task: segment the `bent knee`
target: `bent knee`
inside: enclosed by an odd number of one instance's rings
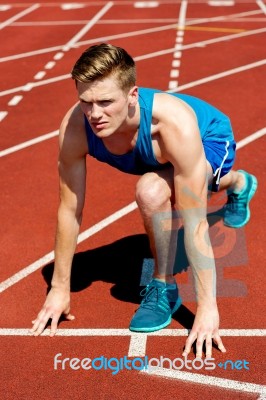
[[[139,205],[153,205],[153,209],[159,207],[169,200],[171,197],[171,190],[166,181],[160,177],[155,173],[147,173],[141,177],[138,182],[136,186],[136,200]]]

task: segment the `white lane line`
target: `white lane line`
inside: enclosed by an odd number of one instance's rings
[[[13,97],[8,103],[9,106],[16,106],[23,98],[23,96],[21,95],[17,95]]]
[[[63,75],[52,78],[38,82],[30,83],[26,84],[26,85],[10,89],[0,92],[0,97],[14,93],[19,91],[24,90],[30,85],[31,89],[35,87],[46,85],[53,83],[59,82],[59,81],[71,78],[70,74]],[[169,49],[165,50],[159,51],[141,56],[138,56],[134,58],[136,62],[164,55],[170,53],[174,52],[174,57],[177,57],[178,52],[175,52],[175,49]],[[183,46],[182,50],[193,48],[197,46],[197,43],[193,43],[195,44]],[[249,69],[250,68],[254,68],[256,65],[256,63],[252,63],[245,66],[239,68]],[[237,69],[233,69],[225,72],[225,74],[235,73]],[[218,40],[228,40],[224,38],[230,39],[234,35],[230,35],[227,37],[223,37]],[[257,66],[263,65],[265,63],[265,59],[258,62]],[[210,77],[210,80],[217,79],[214,77],[218,76],[219,78],[219,73]],[[258,30],[261,32],[266,32],[266,28]],[[198,85],[201,80],[197,81],[193,81]],[[208,44],[214,40],[207,40]],[[192,81],[191,85],[195,84]],[[204,80],[209,78],[203,78]],[[204,83],[205,81],[201,82]],[[205,42],[200,42],[203,43]]]
[[[58,329],[56,335],[57,336],[116,336],[137,336],[141,337],[143,336],[147,338],[148,336],[173,337],[184,337],[188,336],[189,331],[186,329],[165,329],[154,332],[144,333],[134,333],[128,329],[117,329],[95,328],[97,329],[89,328],[79,328],[75,329]],[[228,337],[266,337],[266,329],[219,329],[220,335]],[[0,336],[32,336],[28,328],[0,328]],[[41,336],[49,336],[51,330],[47,328],[44,331]],[[136,344],[138,339],[133,339],[136,340]]]
[[[209,6],[234,6],[235,4],[234,0],[209,0],[208,3]]]
[[[173,89],[177,87],[177,83],[179,83],[175,80],[172,81],[171,79],[168,84],[168,87],[169,89]]]
[[[18,59],[35,56],[37,55],[49,53],[60,50],[62,47],[62,45],[58,45],[58,46],[51,47],[37,50],[32,51],[23,53],[21,53],[9,56],[3,57],[0,58],[0,62],[7,62],[12,61]]]
[[[35,80],[41,80],[46,74],[46,72],[44,71],[39,71],[34,77]]]
[[[266,6],[262,0],[256,0],[257,5],[258,5],[263,12],[265,15],[266,13]]]
[[[33,86],[33,83],[27,83],[27,84],[21,87],[21,90],[28,92],[28,91],[32,90]]]
[[[55,66],[56,62],[55,61],[51,61],[47,63],[44,67],[46,69],[51,69]]]
[[[15,93],[22,90],[24,91],[28,91],[32,89],[33,88],[50,84],[51,83],[56,83],[62,80],[68,79],[72,77],[71,76],[70,74],[66,74],[64,75],[63,75],[48,79],[38,82],[27,83],[27,84],[22,86],[4,91],[0,92],[0,97],[14,93]]]
[[[6,111],[0,111],[0,123],[8,114],[8,112]]]
[[[64,54],[63,52],[59,52],[55,54],[53,58],[54,60],[58,60],[63,59],[61,58],[65,55]]]
[[[184,31],[186,20],[186,16],[187,6],[188,4],[186,0],[183,0],[181,3],[178,20],[177,28],[175,49],[179,50],[181,51],[178,51],[174,52],[173,57],[175,59],[180,59],[182,55],[182,51],[180,50],[182,47],[181,43],[183,43],[183,39],[184,35],[180,36],[179,33],[180,32],[184,33]],[[171,79],[168,84],[168,89],[173,89],[178,87],[178,81],[177,79],[179,75],[179,71],[180,70],[175,67],[170,72],[170,77]],[[175,60],[178,61],[180,66],[180,60]],[[173,65],[175,63],[172,63],[172,67]]]
[[[169,337],[184,336],[188,336],[190,330],[184,329],[162,329],[164,330],[154,332],[146,333],[142,333],[140,334],[131,332],[132,335],[130,341],[128,356],[135,357],[142,357],[146,355],[146,351],[147,337],[150,336],[165,336]],[[224,337],[266,337],[266,329],[219,329],[219,334]]]
[[[137,1],[139,2],[135,2],[134,5],[135,8],[155,8],[159,6],[159,2],[155,1]]]
[[[180,336],[188,336],[190,330],[182,329],[164,329],[160,331],[153,332],[143,335],[145,337],[141,341],[142,334],[139,335],[141,339],[137,340],[137,336],[132,339],[132,344],[130,341],[130,355],[135,357],[139,356],[145,356],[146,352],[147,335],[152,336],[165,336],[169,337]],[[266,337],[266,329],[219,329],[219,334],[224,337]],[[133,334],[136,335],[138,334]]]
[[[86,33],[88,32],[91,27],[95,25],[102,16],[113,6],[113,2],[111,1],[110,1],[82,28],[73,38],[64,45],[62,49],[63,51],[67,51],[76,44],[81,37]]]
[[[254,10],[255,11],[250,11],[232,14],[225,16],[221,16],[209,18],[204,18],[198,19],[192,18],[187,21],[187,25],[193,25],[201,23],[205,23],[219,21],[223,22],[234,21],[238,19],[256,15],[262,14],[262,11]],[[108,24],[112,24],[116,25],[121,24],[145,24],[149,23],[153,24],[156,23],[175,23],[177,19],[171,18],[161,18],[159,19],[125,19],[121,20],[117,19],[106,19],[98,21],[98,24],[104,25]],[[79,20],[63,21],[59,20],[57,21],[49,21],[27,22],[17,22],[13,23],[13,26],[37,26],[66,25],[84,25],[88,20]],[[258,21],[255,18],[254,21]],[[121,36],[124,34],[120,34]]]
[[[78,3],[65,3],[67,4],[62,4],[61,7],[62,10],[68,10],[77,9],[84,8],[85,6],[84,4]]]
[[[96,42],[106,41],[110,41],[115,39],[119,39],[127,37],[132,37],[140,35],[144,35],[148,33],[155,33],[159,31],[163,31],[176,28],[176,24],[171,24],[162,27],[150,28],[135,31],[127,33],[120,34],[94,38],[89,40],[77,43],[76,46],[77,47],[84,45],[92,44]],[[60,50],[62,49],[63,45],[58,45],[60,46],[56,46],[42,49],[24,53],[3,57],[0,58],[0,62],[12,61],[13,60],[43,54]]]
[[[175,78],[179,77],[179,70],[174,69],[170,71],[170,76],[171,78]]]
[[[262,22],[266,22],[266,18],[265,17],[257,18],[259,17],[255,18],[248,18],[242,17],[244,18],[238,18],[234,19],[234,22],[255,22],[259,23]]]
[[[7,11],[7,10],[11,9],[11,5],[0,5],[0,11]]]
[[[184,90],[188,88],[191,88],[201,84],[209,82],[227,76],[253,68],[266,64],[266,59],[258,62],[250,64],[227,71],[225,71],[222,73],[211,76],[192,82],[183,85],[173,89],[168,90],[168,92],[176,92]],[[7,155],[24,148],[45,140],[49,139],[51,134],[47,134],[31,140],[12,147],[4,150],[0,151],[0,158]],[[45,81],[32,84],[32,86],[41,86]],[[60,77],[62,80],[66,77],[70,78],[70,75],[65,75]],[[54,131],[51,137],[56,136],[56,132],[58,135],[58,131]],[[52,77],[51,79],[47,80],[51,83],[55,81]],[[22,90],[25,90],[25,87],[21,87]],[[7,115],[3,115],[3,119],[4,117]]]
[[[173,60],[172,62],[172,66],[173,68],[177,68],[180,67],[180,60]]]
[[[143,333],[140,334],[131,332],[130,344],[129,345],[128,356],[131,357],[144,357],[146,354],[146,350],[147,334]]]
[[[87,45],[102,41],[109,41],[123,38],[139,36],[140,35],[145,35],[149,33],[154,33],[158,32],[172,29],[176,29],[176,24],[171,24],[162,27],[150,28],[121,34],[98,37],[89,40],[78,42],[75,47],[78,47]],[[43,54],[56,51],[61,50],[63,45],[58,45],[60,46],[56,46],[28,52],[13,55],[0,58],[0,62],[4,62],[11,61],[17,59]],[[244,36],[265,32],[265,28],[261,28],[259,29],[253,30],[236,34],[229,35],[219,38],[213,39],[210,43],[217,43],[222,40],[227,40]],[[194,25],[197,23],[187,21],[186,25]],[[185,48],[193,48],[193,44]],[[259,14],[262,12],[258,11],[253,14]],[[204,19],[203,22],[208,22],[208,20]],[[201,21],[199,19],[199,24]],[[223,19],[225,18],[221,17]]]
[[[114,222],[124,216],[137,209],[137,205],[135,201],[120,210],[111,215],[78,235],[78,243],[80,243],[88,238],[94,234],[100,231],[110,224]],[[0,283],[0,293],[4,291],[40,268],[44,265],[50,262],[54,259],[54,252],[52,251],[29,266],[24,268],[6,280]],[[263,129],[256,132],[246,138],[245,143],[243,140],[241,147],[243,147],[247,144],[257,139],[265,134],[265,130]],[[59,134],[56,131],[51,134]],[[252,136],[252,140],[247,140]],[[262,131],[262,134],[257,133]],[[0,154],[1,157],[1,151]]]
[[[236,148],[239,149],[245,146],[255,140],[265,135],[266,133],[266,128],[264,128],[247,137],[243,139],[238,142]]]
[[[20,150],[31,146],[41,142],[52,138],[56,136],[58,136],[59,132],[58,130],[52,132],[38,137],[22,143],[9,148],[4,150],[0,151],[0,158],[4,156],[8,155]]]
[[[95,234],[124,216],[131,212],[137,208],[136,202],[132,202],[132,203],[117,211],[101,221],[97,223],[83,232],[78,236],[78,244]],[[12,276],[4,281],[0,283],[0,293],[4,291],[40,268],[44,265],[50,262],[54,259],[54,251],[52,251],[46,255],[30,265],[24,268],[17,273]]]
[[[65,45],[64,45],[62,49],[63,51],[67,51],[73,46],[74,46],[77,41],[95,24],[102,15],[112,7],[113,3],[109,2],[97,13],[95,17],[91,20]],[[34,80],[41,80],[46,75],[46,71],[40,71],[34,76]],[[65,53],[59,52],[61,53],[57,53],[54,57],[54,61],[56,59],[58,60],[62,58],[64,54]],[[48,69],[50,69],[57,63],[53,62],[49,62],[46,66],[48,65]],[[24,87],[24,90],[29,90],[34,86],[31,85],[30,87],[26,85],[26,89]]]
[[[182,0],[180,8],[180,12],[178,21],[178,25],[177,28],[180,29],[184,29],[186,21],[186,15],[187,7],[188,3],[187,0]]]
[[[99,37],[92,40],[80,41],[76,46],[83,46],[100,41],[109,41],[129,37],[135,36],[144,35],[148,33],[154,33],[158,31],[167,30],[174,28],[176,29],[176,25],[171,25],[162,27],[130,32],[129,33],[107,36]],[[204,41],[196,43],[197,44],[186,45],[184,48],[188,49],[193,48],[200,43],[207,44],[213,43],[217,43],[224,40],[229,40],[237,38],[243,36],[248,36],[251,34],[255,34],[265,32],[265,28],[261,28],[259,29],[242,32],[238,34],[235,33],[221,37],[217,37],[217,38]],[[194,22],[187,21],[185,26],[196,25]],[[222,17],[222,21],[227,18]],[[208,19],[204,22],[209,22]],[[256,13],[261,13],[260,11]]]
[[[254,35],[264,33],[266,32],[266,28],[261,28],[253,31],[243,32],[236,34],[232,34],[223,36],[218,38],[210,39],[204,41],[192,43],[193,44],[184,45],[181,47],[182,51],[196,48],[197,47],[201,47],[212,44],[216,44],[220,42],[232,40],[242,38],[246,36]],[[143,60],[156,57],[159,56],[163,56],[167,54],[171,53],[177,49],[175,48],[172,48],[164,50],[158,51],[141,56],[138,56],[134,58],[137,61]]]
[[[148,374],[154,376],[158,376],[180,380],[184,382],[184,381],[211,386],[221,389],[221,388],[234,390],[244,392],[262,394],[266,393],[266,386],[262,385],[245,382],[238,381],[222,378],[195,373],[170,369],[161,368],[157,367],[156,370],[152,370],[149,372],[143,369],[142,373]]]
[[[119,19],[104,19],[97,22],[97,24],[106,25],[119,25],[133,24],[131,23],[138,24],[144,24],[167,23],[175,23],[177,19],[171,18],[162,18],[158,19],[154,18],[154,19]],[[63,26],[82,25],[86,24],[89,20],[66,20],[62,21],[58,20],[56,21],[49,21],[27,22],[15,22],[12,26],[25,26],[29,27],[34,26]]]
[[[169,90],[170,93],[176,92],[200,85],[206,83],[235,74],[241,72],[245,71],[262,66],[266,64],[266,59],[265,59],[250,64],[235,68],[204,78],[183,85],[178,87],[179,88]]]
[[[179,32],[177,32],[176,42],[181,44],[182,42],[183,44],[183,35],[182,38],[179,34]],[[183,30],[182,32],[184,32]]]
[[[173,55],[175,59],[176,58],[178,58],[176,59],[181,58],[181,51],[175,51]]]
[[[40,7],[41,6],[37,3],[19,13],[5,21],[6,22],[0,23],[0,30],[7,26],[11,24],[15,21],[24,16],[30,13]]]
[[[192,25],[206,23],[212,22],[223,21],[225,22],[234,20],[235,18],[248,16],[253,15],[258,15],[262,13],[262,12],[258,10],[253,10],[255,11],[250,11],[232,14],[230,14],[226,16],[219,16],[210,18],[206,18],[192,19],[188,21],[187,20],[187,25]]]

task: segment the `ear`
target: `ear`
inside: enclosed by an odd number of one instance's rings
[[[138,101],[138,88],[139,87],[135,86],[131,88],[128,94],[129,102],[129,106],[133,107],[137,105]]]

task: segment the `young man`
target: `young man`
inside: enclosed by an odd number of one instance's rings
[[[71,266],[82,216],[85,193],[86,167],[85,161],[87,153],[125,172],[141,175],[136,187],[136,199],[150,243],[155,262],[153,279],[144,291],[142,303],[130,323],[131,331],[148,332],[163,328],[170,323],[172,314],[177,310],[181,303],[173,273],[173,267],[176,251],[177,232],[173,227],[176,209],[180,215],[184,226],[186,251],[194,276],[197,299],[197,309],[193,327],[187,339],[183,355],[187,355],[196,340],[196,356],[201,358],[204,341],[206,345],[206,357],[212,356],[212,338],[222,352],[226,351],[218,332],[219,320],[215,290],[215,265],[213,252],[209,239],[206,214],[208,185],[214,190],[228,189],[228,202],[225,208],[224,224],[235,228],[243,226],[249,221],[249,203],[256,190],[257,182],[255,177],[243,171],[231,171],[235,155],[235,144],[229,119],[217,109],[199,99],[185,95],[174,95],[150,89],[136,87],[135,63],[124,49],[106,44],[93,46],[83,53],[73,68],[72,76],[76,83],[79,103],[73,106],[63,119],[60,129],[60,151],[59,155],[60,199],[55,249],[55,266],[50,291],[41,310],[33,324],[32,331],[34,335],[40,335],[51,317],[51,337],[55,334],[61,314],[70,320],[74,318],[70,313],[70,284]],[[161,217],[168,219],[169,228],[161,228]]]

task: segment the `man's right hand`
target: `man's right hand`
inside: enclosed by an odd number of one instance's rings
[[[68,320],[72,320],[76,318],[70,313],[70,294],[69,290],[56,288],[52,288],[48,294],[45,302],[43,306],[36,319],[33,322],[32,320],[33,326],[30,331],[32,335],[37,336],[41,334],[44,330],[50,318],[51,320],[51,325],[50,336],[54,336],[56,332],[58,326],[58,322],[61,316]]]

